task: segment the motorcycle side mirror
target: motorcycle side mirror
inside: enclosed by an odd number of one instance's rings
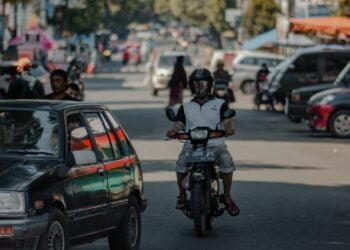
[[[236,111],[234,109],[230,109],[226,111],[225,111],[224,115],[224,119],[228,119],[234,117],[236,115]]]
[[[175,113],[173,109],[169,107],[168,106],[165,110],[167,118],[171,121],[175,122],[176,121],[176,117]]]

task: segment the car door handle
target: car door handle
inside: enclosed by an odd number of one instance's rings
[[[104,174],[104,169],[102,167],[98,167],[97,170],[97,174],[101,176],[105,175]]]

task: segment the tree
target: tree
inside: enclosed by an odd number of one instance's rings
[[[274,0],[250,0],[247,10],[243,17],[243,26],[246,33],[250,36],[255,36],[271,29],[275,27],[276,23],[276,16],[280,11],[280,7],[276,4]]]
[[[224,20],[226,5],[227,0],[194,0],[190,1],[184,0],[155,0],[155,12],[160,15],[165,14],[169,15],[169,12],[173,16],[187,23],[200,27],[205,28],[209,28],[212,32],[212,33],[219,43],[219,47],[221,47],[220,38],[220,33],[228,27],[228,24]]]
[[[337,10],[337,15],[342,16],[350,17],[350,1],[348,0],[338,0],[339,4],[338,11]]]

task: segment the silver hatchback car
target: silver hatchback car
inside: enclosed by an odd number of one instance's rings
[[[149,75],[149,79],[152,90],[152,95],[157,96],[159,90],[168,89],[168,83],[170,79],[173,72],[175,62],[178,56],[184,56],[184,67],[187,74],[190,74],[194,67],[191,59],[189,54],[185,51],[163,51],[158,55],[154,61],[149,65],[149,69],[147,70]]]

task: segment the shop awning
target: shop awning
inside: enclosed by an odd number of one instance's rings
[[[304,33],[317,32],[330,35],[337,35],[342,34],[350,36],[350,18],[344,17],[322,17],[320,18],[306,18],[302,19],[294,18],[290,19],[290,31],[300,33]]]
[[[246,41],[242,44],[241,49],[246,50],[252,50],[260,48],[269,43],[275,43],[277,40],[277,33],[276,29],[271,29],[273,30],[268,31],[257,36],[251,39]]]

